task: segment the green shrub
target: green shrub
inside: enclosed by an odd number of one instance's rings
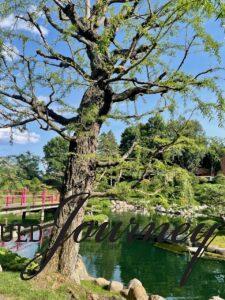
[[[108,216],[107,216],[103,214],[99,214],[95,215],[85,215],[84,220],[86,222],[91,221],[95,221],[99,223],[100,224],[108,220]]]
[[[0,248],[0,265],[2,266],[3,270],[12,271],[21,271],[24,269],[25,265],[29,263],[30,259],[25,258],[18,255],[19,254],[14,253],[9,250],[4,248]],[[32,262],[29,267],[30,271],[31,270],[38,266],[35,262]]]
[[[225,177],[220,171],[215,178],[214,181],[217,185],[218,184],[225,185]]]
[[[208,183],[208,179],[204,176],[200,176],[198,179],[200,184]]]
[[[209,183],[205,183],[207,184],[197,185],[195,187],[195,194],[196,200],[202,204],[206,204],[207,205],[213,210],[217,210],[221,212],[221,207],[224,208],[225,202],[225,185],[223,184]]]

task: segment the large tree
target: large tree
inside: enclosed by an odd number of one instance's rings
[[[97,161],[96,154],[98,136],[103,123],[109,118],[129,120],[142,117],[136,112],[125,115],[113,107],[125,101],[135,103],[145,95],[145,105],[150,107],[142,115],[152,112],[152,102],[157,99],[160,106],[159,111],[170,108],[184,100],[192,107],[197,107],[207,114],[217,111],[220,118],[224,109],[224,100],[219,85],[218,77],[221,73],[220,44],[207,32],[210,24],[219,29],[225,10],[223,2],[218,0],[170,0],[162,1],[140,0],[98,0],[94,1],[64,0],[37,0],[34,7],[32,0],[3,0],[0,5],[0,47],[1,51],[0,68],[0,105],[1,127],[19,128],[23,131],[28,123],[35,122],[44,130],[53,130],[70,143],[59,212],[53,232],[50,245],[54,243],[70,214],[84,202],[94,195],[94,183],[97,168],[109,167],[127,159],[129,152],[117,161]],[[47,268],[57,271],[74,279],[77,271],[75,265],[79,248],[71,235],[73,231],[83,220],[85,204],[82,206],[63,237],[69,237],[57,251]],[[207,63],[192,68],[185,68],[186,61],[197,58],[199,52]],[[209,91],[210,99],[202,97]]]

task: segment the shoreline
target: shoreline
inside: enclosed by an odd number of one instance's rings
[[[183,209],[174,210],[173,208],[166,209],[160,205],[153,207],[152,211],[149,211],[145,208],[138,205],[138,206],[122,201],[116,200],[112,202],[112,212],[117,214],[128,213],[133,213],[142,215],[146,216],[151,215],[152,212],[161,215],[161,216],[166,215],[173,217],[195,218],[199,217],[203,217],[207,218],[207,215],[201,212],[207,208],[205,205],[197,207],[192,207],[188,209],[187,208]],[[189,245],[173,243],[168,240],[166,241],[153,243],[153,245],[159,248],[178,254],[185,254],[189,253],[191,255],[195,253],[198,249],[199,245]],[[224,247],[220,247],[215,245],[213,246],[210,244],[204,252],[204,254],[200,257],[204,259],[225,261],[225,241],[224,243]]]

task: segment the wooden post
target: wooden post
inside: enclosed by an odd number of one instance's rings
[[[10,198],[11,198],[9,194],[6,196],[6,206],[7,208],[10,204]]]
[[[21,196],[21,206],[23,206],[23,200],[24,194],[23,196],[24,191],[22,191]]]
[[[56,196],[56,202],[60,202],[60,195],[58,193]]]
[[[22,206],[26,205],[27,197],[27,192],[26,188],[24,188],[21,195],[21,206]]]
[[[25,221],[26,217],[26,212],[25,210],[22,214],[22,222]]]
[[[42,206],[44,206],[46,201],[46,190],[44,189],[42,193]]]
[[[45,214],[45,212],[43,208],[41,211],[41,222],[44,222]]]

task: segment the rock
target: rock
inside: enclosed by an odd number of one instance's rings
[[[125,202],[127,201],[112,201],[111,204],[112,206],[111,207],[112,211],[115,211],[119,213],[126,212],[130,212],[135,211],[133,212],[137,211],[138,208],[134,205],[127,203]]]
[[[126,299],[128,297],[129,289],[127,288],[128,289],[124,289],[120,292],[121,296],[125,297]]]
[[[104,278],[97,278],[93,281],[99,286],[102,287],[106,287],[110,285],[110,281],[109,281]]]
[[[207,252],[210,252],[215,253],[215,252],[217,249],[217,247],[213,246],[212,247],[211,245],[207,247]]]
[[[166,299],[158,295],[151,295],[149,298],[149,300],[164,300]]]
[[[0,272],[3,272],[2,266],[0,264]]]
[[[7,297],[4,295],[0,295],[0,300],[11,300],[12,298],[11,297]]]
[[[139,284],[133,284],[131,288],[130,287],[128,295],[127,299],[130,300],[148,300],[149,298],[144,287],[138,283]]]
[[[100,299],[98,295],[94,294],[88,294],[87,300],[99,300]]]
[[[88,273],[84,264],[81,256],[79,254],[78,257],[76,265],[76,276],[75,280],[78,284],[80,280],[91,280],[92,278]]]
[[[223,256],[225,256],[225,249],[223,248],[217,248],[215,251],[215,253],[219,254]]]
[[[128,289],[131,289],[129,288],[133,287],[137,285],[141,285],[142,287],[142,283],[137,279],[135,278],[131,280],[128,284]]]
[[[213,297],[208,300],[224,300],[224,299],[218,296],[213,296]]]
[[[116,292],[121,292],[123,289],[124,288],[122,283],[120,282],[115,281],[111,281],[109,285],[109,291]]]

